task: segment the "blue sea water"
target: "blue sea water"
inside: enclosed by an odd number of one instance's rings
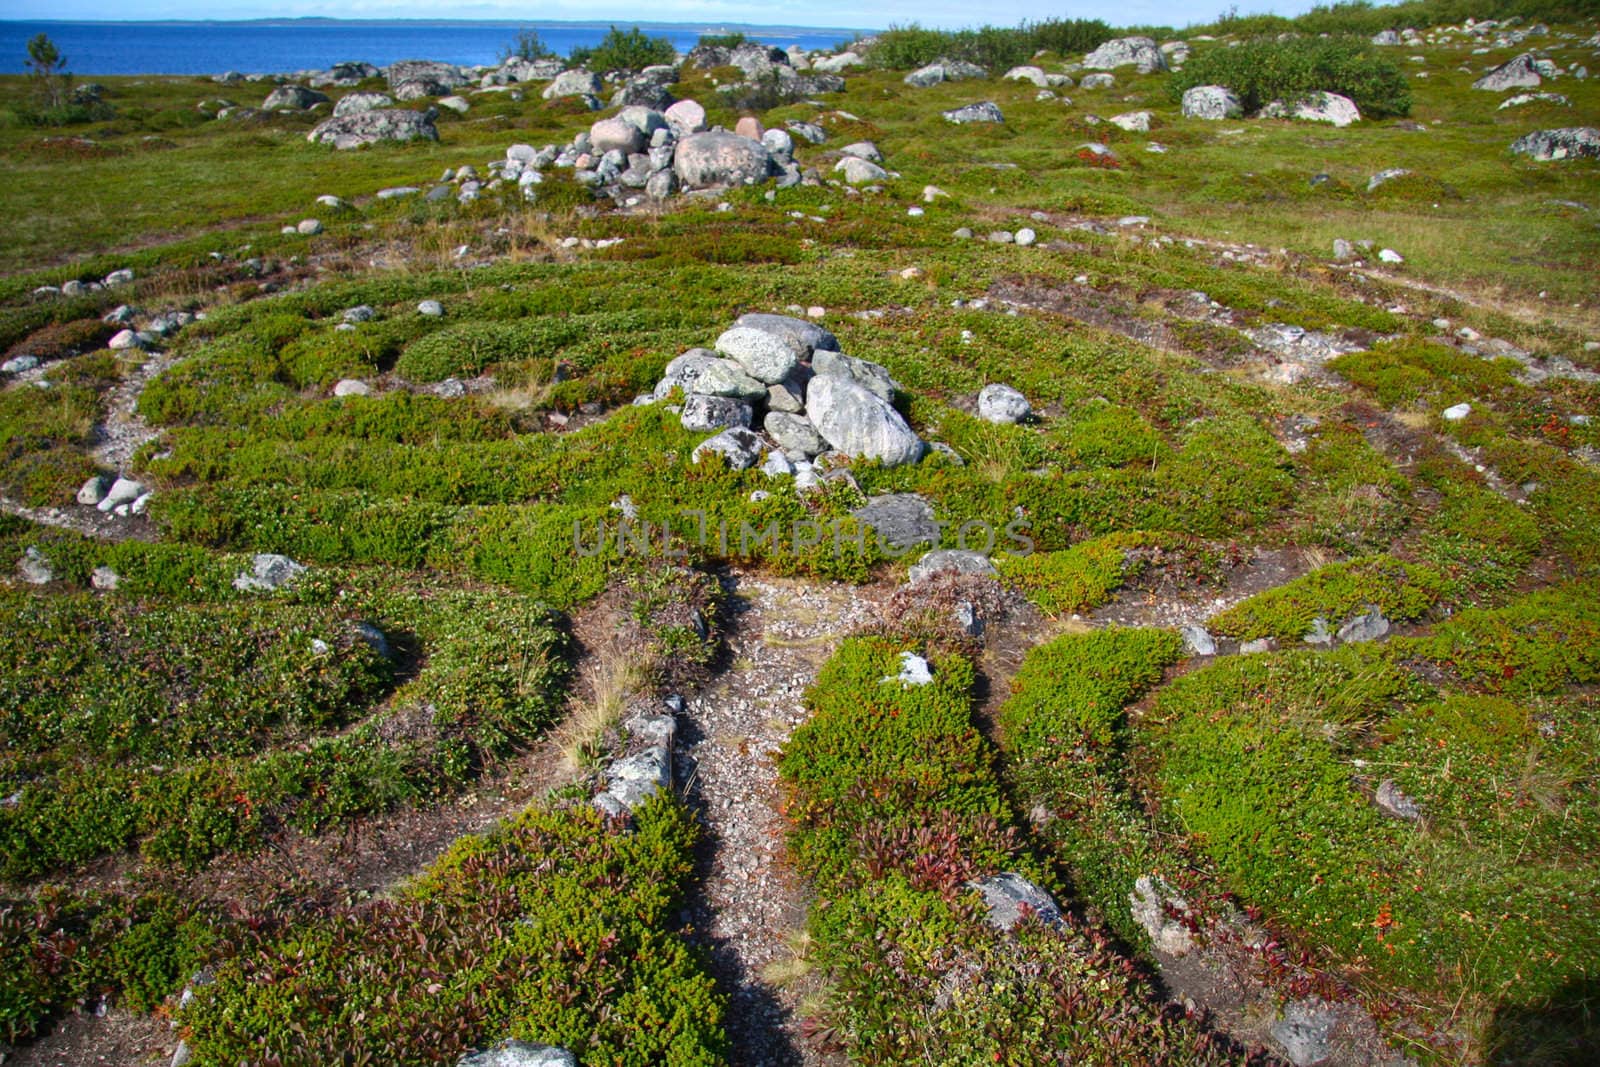
[[[554,22],[294,19],[267,21],[102,22],[0,21],[0,73],[22,73],[27,41],[40,32],[49,35],[75,75],[154,74],[212,74],[232,70],[248,73],[282,73],[323,68],[340,61],[365,61],[381,66],[402,59],[423,58],[465,65],[496,63],[521,30],[537,30],[544,44],[564,57],[575,47],[598,44],[611,23]],[[741,31],[749,38],[785,48],[796,44],[807,50],[831,49],[855,36],[857,30],[771,27],[724,24],[636,23],[650,37],[668,37],[681,52],[690,49],[701,35]]]

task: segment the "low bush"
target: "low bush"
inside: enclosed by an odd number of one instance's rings
[[[1511,359],[1483,359],[1448,346],[1412,339],[1375,344],[1371,350],[1339,356],[1329,362],[1328,368],[1374,394],[1379,403],[1389,409],[1404,409],[1421,406],[1437,411],[1465,400],[1485,399],[1519,390],[1514,375],[1521,367]]]
[[[1127,750],[1132,735],[1123,709],[1136,697],[1160,681],[1164,668],[1183,654],[1182,640],[1170,632],[1140,629],[1109,629],[1063,637],[1030,651],[1012,683],[1012,694],[998,712],[1001,748],[1009,758],[1010,776],[1022,802],[1047,810],[1051,816],[1039,829],[1040,837],[1068,871],[1074,896],[1128,945],[1143,944],[1147,936],[1132,917],[1127,898],[1137,878],[1161,871],[1175,877],[1178,865],[1161,855],[1161,839],[1130,786]]]
[[[1214,632],[1246,641],[1267,637],[1295,643],[1311,630],[1314,620],[1321,617],[1332,631],[1350,617],[1366,610],[1369,605],[1377,606],[1390,621],[1412,621],[1425,615],[1438,599],[1444,584],[1442,576],[1428,566],[1406,563],[1386,555],[1376,555],[1328,565],[1283,585],[1243,601],[1213,617],[1208,624]]]
[[[464,838],[395,899],[333,910],[243,946],[179,1017],[200,1062],[381,1062],[402,1065],[450,1062],[506,1036],[566,1047],[585,1062],[690,1067],[724,1062],[723,1005],[704,966],[671,928],[694,864],[695,823],[679,802],[662,796],[637,811],[631,831],[585,805],[565,809],[531,808],[489,836]]]
[[[1354,100],[1364,117],[1378,117],[1409,114],[1411,104],[1410,93],[1404,74],[1396,63],[1378,53],[1367,41],[1357,37],[1295,38],[1258,37],[1233,47],[1212,47],[1198,53],[1168,79],[1168,92],[1175,101],[1190,87],[1222,84],[1237,93],[1245,110],[1254,111],[1277,99],[1288,103],[1317,90],[1336,93]]]
[[[600,72],[622,71],[637,72],[649,66],[676,63],[676,47],[665,37],[647,37],[637,26],[622,32],[613,24],[597,46],[573,48],[569,55],[569,64]]]
[[[806,695],[813,716],[792,736],[778,763],[788,793],[792,855],[818,888],[809,923],[813,958],[829,978],[827,1008],[819,1023],[859,1063],[972,1063],[1199,1064],[1227,1059],[1210,1035],[1158,1008],[1127,962],[1110,951],[1103,939],[1069,921],[1057,929],[1027,920],[1006,934],[989,927],[971,881],[1005,868],[1042,880],[1041,869],[1024,851],[991,767],[992,753],[971,722],[972,667],[956,654],[931,657],[932,681],[918,686],[898,680],[903,648],[886,637],[857,637],[842,644]]]
[[[212,914],[163,892],[129,895],[101,891],[69,892],[49,887],[32,899],[0,899],[0,954],[7,962],[4,980],[0,980],[0,1039],[14,1044],[39,1033],[48,1021],[77,1005],[105,996],[118,998],[134,1011],[149,1012],[202,963],[216,941]]]
[[[977,63],[997,77],[1010,67],[1030,62],[1035,53],[1043,50],[1065,55],[1090,51],[1116,35],[1112,28],[1099,19],[1051,19],[1036,23],[1025,22],[1012,28],[990,26],[952,31],[926,29],[917,24],[894,27],[880,34],[866,55],[870,64],[881,69],[908,70],[945,58]]]

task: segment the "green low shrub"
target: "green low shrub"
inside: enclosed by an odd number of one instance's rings
[[[585,805],[563,809],[533,807],[488,836],[464,838],[395,899],[336,909],[324,916],[293,922],[216,967],[217,978],[180,1017],[200,1062],[359,1062],[366,1058],[398,1065],[448,1062],[506,1036],[566,1047],[587,1062],[694,1067],[724,1062],[723,1003],[698,957],[670,930],[694,865],[695,822],[677,800],[662,796],[637,811],[631,831]]]
[[[806,695],[813,716],[793,734],[779,761],[793,823],[789,843],[798,866],[817,882],[809,924],[813,961],[828,975],[828,1003],[821,1022],[857,1063],[985,1063],[1188,1064],[1223,1062],[1210,1036],[1157,1007],[1131,967],[1098,937],[1069,920],[1059,929],[1026,920],[1006,934],[989,927],[971,881],[1005,868],[1044,881],[1040,868],[1023,850],[998,787],[988,747],[971,723],[972,668],[957,655],[932,656],[932,680],[919,686],[899,681],[903,647],[886,637],[857,637],[842,644]]]
[[[1401,409],[1422,405],[1435,411],[1468,400],[1484,400],[1518,389],[1514,374],[1521,366],[1511,359],[1483,359],[1446,346],[1413,339],[1377,343],[1371,350],[1339,356],[1329,362],[1328,368],[1374,394],[1384,408]]]
[[[1177,101],[1186,89],[1203,85],[1223,85],[1235,91],[1246,111],[1255,111],[1275,99],[1290,103],[1309,92],[1322,91],[1342,94],[1355,102],[1364,117],[1378,117],[1409,114],[1411,104],[1410,91],[1400,66],[1377,52],[1368,41],[1355,37],[1295,38],[1257,37],[1233,47],[1211,47],[1196,53],[1183,68],[1168,78],[1168,93]]]
[[[622,71],[637,72],[649,66],[675,63],[677,55],[675,45],[666,37],[648,37],[636,26],[622,32],[613,24],[597,46],[573,48],[569,55],[569,64],[601,72]]]
[[[1248,599],[1212,617],[1208,625],[1213,632],[1246,641],[1267,637],[1298,642],[1312,627],[1314,620],[1320,617],[1335,631],[1345,620],[1375,604],[1390,621],[1410,621],[1422,617],[1437,601],[1445,584],[1441,575],[1428,566],[1406,563],[1386,555],[1373,555],[1327,566]]]

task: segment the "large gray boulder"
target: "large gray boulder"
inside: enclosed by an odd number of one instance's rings
[[[1535,88],[1541,85],[1542,79],[1535,66],[1536,60],[1532,53],[1523,53],[1491,70],[1473,83],[1473,89],[1492,91],[1503,91],[1522,88]]]
[[[817,58],[811,61],[811,68],[816,71],[824,73],[839,74],[850,68],[863,65],[866,61],[858,53],[851,51],[846,51],[836,55]]]
[[[1092,70],[1111,70],[1134,64],[1140,74],[1168,70],[1167,59],[1154,40],[1143,36],[1132,36],[1108,41],[1084,57],[1083,66]]]
[[[1342,128],[1360,120],[1360,114],[1356,104],[1345,96],[1329,92],[1317,91],[1308,94],[1296,101],[1292,107],[1286,105],[1281,101],[1273,101],[1261,109],[1260,118],[1291,118],[1301,121],[1314,121],[1327,123]]]
[[[499,72],[507,82],[543,81],[553,79],[561,73],[564,65],[560,59],[553,58],[537,59],[524,59],[517,56],[506,60],[502,63]]]
[[[396,99],[402,101],[414,101],[434,97],[443,97],[451,92],[450,86],[443,82],[424,79],[412,79],[392,85],[391,90]]]
[[[736,325],[719,336],[715,344],[716,350],[741,365],[750,376],[768,385],[777,384],[790,376],[801,359],[809,353],[805,345],[795,336]]]
[[[848,380],[890,403],[904,390],[893,380],[886,368],[876,363],[848,356],[833,350],[818,349],[813,352],[812,367],[816,375],[833,377]]]
[[[343,150],[386,141],[399,142],[422,139],[435,141],[439,139],[433,112],[395,109],[377,109],[331,118],[317,125],[307,136],[308,142],[330,144],[335,148]]]
[[[783,50],[756,42],[747,42],[730,50],[725,64],[739,68],[749,79],[761,79],[775,75],[779,77],[793,73],[792,62]]]
[[[768,385],[746,372],[743,366],[731,359],[713,359],[699,366],[697,376],[688,389],[689,394],[738,398],[744,400],[763,400],[768,394]]]
[[[940,59],[928,65],[908,73],[903,80],[905,84],[921,88],[929,87],[948,81],[955,81],[986,77],[988,72],[985,68],[965,61],[946,59]]]
[[[636,126],[624,121],[619,117],[598,120],[592,124],[590,130],[591,151],[597,154],[603,154],[614,150],[629,154],[640,152],[648,143],[645,134]]]
[[[580,68],[562,72],[552,80],[541,92],[542,99],[548,100],[576,96],[590,96],[599,94],[603,86],[601,79],[596,75]]]
[[[693,99],[678,100],[665,110],[664,117],[676,134],[680,137],[702,132],[706,129],[706,114],[703,106]]]
[[[701,443],[691,453],[692,462],[698,463],[707,455],[720,455],[733,469],[744,470],[754,466],[759,461],[763,448],[762,439],[751,430],[741,427],[730,427],[719,434]]]
[[[400,60],[383,69],[383,73],[392,90],[407,82],[430,82],[441,86],[447,91],[468,85],[472,80],[458,67],[452,64],[429,60]]]
[[[784,452],[794,452],[813,457],[828,449],[827,442],[823,440],[809,420],[801,414],[776,411],[769,411],[763,422],[763,429]]]
[[[284,85],[273,90],[262,104],[263,110],[305,110],[318,103],[325,103],[330,99],[326,94],[298,85]]]
[[[656,399],[666,399],[675,387],[680,389],[686,396],[701,390],[696,389],[697,380],[711,365],[723,361],[710,349],[694,348],[681,354],[669,362],[653,394]]]
[[[845,182],[852,185],[882,182],[889,180],[889,175],[882,167],[868,160],[852,156],[846,156],[837,161],[834,167],[834,173],[841,173]]]
[[[916,462],[923,454],[924,444],[888,402],[849,378],[819,374],[809,385],[807,393],[808,416],[820,435],[832,446],[852,457],[878,460],[887,467]]]
[[[375,92],[354,92],[343,97],[334,105],[333,116],[339,117],[392,107],[395,101],[388,94]]]
[[[686,398],[680,418],[681,425],[688,431],[700,432],[730,428],[748,428],[752,419],[752,409],[750,404],[736,398],[695,394]]]
[[[1527,155],[1537,161],[1545,162],[1579,157],[1600,158],[1600,127],[1575,127],[1537,131],[1519,138],[1510,148],[1513,153]]]
[[[820,325],[806,320],[788,316],[766,313],[752,312],[740,316],[736,321],[736,326],[760,330],[793,339],[805,349],[803,358],[809,358],[815,350],[839,351],[836,336]]]
[[[1215,85],[1193,87],[1185,91],[1182,98],[1182,113],[1185,117],[1216,121],[1240,117],[1243,113],[1242,103],[1237,94],[1227,87]]]
[[[689,135],[679,142],[674,154],[673,169],[680,183],[690,189],[752,184],[765,180],[771,171],[772,163],[770,152],[760,142],[725,131],[712,131]]]

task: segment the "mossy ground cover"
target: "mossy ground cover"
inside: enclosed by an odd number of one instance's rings
[[[1540,593],[1497,609],[1471,609],[1417,637],[1321,652],[1306,650],[1226,658],[1161,685],[1162,669],[1183,654],[1175,635],[1153,630],[1109,630],[1065,637],[1031,652],[1000,715],[1001,739],[1020,798],[1049,808],[1042,836],[1067,868],[1077,897],[1131,945],[1146,941],[1127,908],[1137,877],[1157,874],[1201,898],[1222,889],[1258,912],[1279,932],[1379,998],[1425,1004],[1421,1018],[1466,1042],[1454,1055],[1568,1057],[1593,1037],[1582,1021],[1556,1022],[1582,998],[1593,957],[1596,914],[1582,899],[1593,878],[1594,588],[1585,585]],[[1421,807],[1420,823],[1381,813],[1371,795],[1387,779]],[[1127,706],[1154,685],[1155,694],[1130,718]]]
[[[1162,77],[1118,71],[1114,90],[1069,90],[1070,106],[997,78],[912,91],[891,68],[851,74],[845,94],[767,111],[765,121],[820,120],[831,141],[798,154],[826,171],[838,144],[871,137],[898,175],[880,192],[752,189],[639,213],[577,211],[576,189],[470,205],[368,202],[371,192],[500,156],[508,143],[566,141],[595,115],[498,93],[441,120],[441,143],[342,154],[304,143],[310,119],[199,120],[196,102],[238,92],[194,79],[107,79],[113,118],[62,131],[0,126],[10,229],[0,247],[0,344],[45,364],[0,392],[0,491],[18,506],[65,509],[99,461],[97,427],[145,355],[104,351],[115,304],[206,311],[166,347],[173,363],[142,389],[136,412],[156,434],[125,469],[154,488],[147,540],[96,540],[0,519],[0,564],[40,551],[57,581],[4,592],[0,838],[7,943],[35,963],[5,990],[0,1019],[13,1039],[101,991],[153,1008],[204,961],[227,975],[194,1012],[195,1046],[213,1059],[384,1049],[463,1011],[481,1031],[572,1041],[624,1061],[628,1018],[660,1035],[666,1062],[700,1063],[722,1051],[702,974],[665,928],[689,834],[681,811],[665,804],[637,843],[579,813],[543,809],[455,856],[392,902],[266,925],[253,940],[206,901],[160,894],[190,871],[256,854],[282,828],[322,835],[386,810],[433,810],[544,734],[559,715],[569,671],[565,613],[630,580],[669,526],[690,562],[856,582],[901,573],[848,514],[874,493],[916,491],[932,502],[954,548],[964,522],[1022,526],[1035,552],[995,552],[1003,580],[1051,616],[1084,613],[1120,593],[1165,553],[1216,561],[1264,548],[1305,551],[1308,573],[1210,620],[1219,636],[1276,639],[1291,651],[1218,662],[1164,682],[1181,646],[1165,631],[1107,631],[1045,645],[1026,662],[989,744],[972,724],[972,663],[936,650],[933,687],[896,690],[893,641],[848,644],[811,692],[811,720],[785,755],[795,859],[820,893],[811,931],[834,992],[822,1027],[862,1062],[896,1062],[913,1032],[938,1054],[1210,1062],[1204,1034],[1153,1009],[1119,953],[1143,943],[1125,908],[1130,879],[1152,871],[1230,894],[1365,989],[1406,997],[1472,1055],[1584,1032],[1529,1023],[1567,1009],[1593,970],[1593,697],[1600,491],[1592,382],[1529,378],[1516,361],[1472,354],[1450,339],[1460,326],[1594,369],[1592,161],[1536,164],[1506,154],[1513,137],[1600,109],[1594,81],[1559,80],[1573,108],[1501,111],[1470,79],[1512,53],[1447,46],[1406,62],[1414,129],[1384,117],[1341,130],[1276,121],[1183,120]],[[817,494],[688,457],[697,441],[666,405],[631,406],[681,350],[711,343],[741,312],[815,306],[846,352],[883,363],[906,389],[912,426],[956,454],[897,469],[861,464]],[[1096,925],[993,935],[961,882],[1004,866],[1035,874]],[[1321,377],[1285,386],[1242,330],[1277,323],[1355,340]],[[589,916],[528,857],[559,853],[583,870],[650,872],[662,886],[619,890],[617,929]],[[1372,604],[1407,631],[1379,648],[1293,649],[1318,617],[1337,625]],[[1461,297],[1327,265],[1333,236],[1401,248],[1407,275]],[[433,965],[392,950],[401,922],[463,924],[488,913],[495,943],[440,933]],[[312,568],[291,590],[263,596],[232,588],[254,552],[284,552]],[[995,380],[1022,390],[1036,420],[999,427],[974,417],[973,394]],[[601,952],[618,985],[572,959],[519,986],[568,925]],[[330,991],[358,979],[412,990],[353,1027]],[[79,893],[81,871],[124,865],[158,875],[125,896]],[[45,300],[30,290],[130,265],[133,286]],[[1428,813],[1420,828],[1379,815],[1369,797],[1387,776]],[[948,127],[936,112],[985,97],[1000,103],[1004,127]],[[295,1047],[274,975],[319,1004]],[[1032,249],[948,236],[1025,225],[1041,238]],[[989,978],[928,999],[958,965],[951,944]],[[1088,120],[1143,108],[1155,117],[1148,137]],[[1014,803],[1055,813],[1024,847]],[[552,925],[525,927],[527,893],[549,890]],[[299,945],[348,954],[289,975]],[[537,1015],[544,989],[572,995],[575,1014]],[[709,663],[706,643],[681,628],[664,641]],[[1109,143],[1119,165],[1092,167],[1075,146]],[[1415,175],[1366,193],[1367,175],[1395,165]],[[310,239],[277,230],[309,214],[328,228]],[[563,249],[563,237],[624,240],[602,252]],[[374,396],[331,397],[341,378],[367,380]],[[1567,66],[1587,52],[1554,38],[1546,50]],[[365,303],[376,317],[344,331],[343,310]],[[691,72],[678,91],[711,99],[705,75]],[[355,201],[347,212],[312,206],[324,191]],[[693,1008],[674,1015],[658,998],[660,982]],[[435,395],[445,378],[470,379],[467,396]],[[804,545],[789,535],[802,522],[829,530]],[[387,658],[361,635],[364,622],[386,635]],[[114,593],[93,587],[100,566],[119,574]],[[660,974],[614,945],[660,955]],[[1197,290],[1226,312],[1196,319]]]

